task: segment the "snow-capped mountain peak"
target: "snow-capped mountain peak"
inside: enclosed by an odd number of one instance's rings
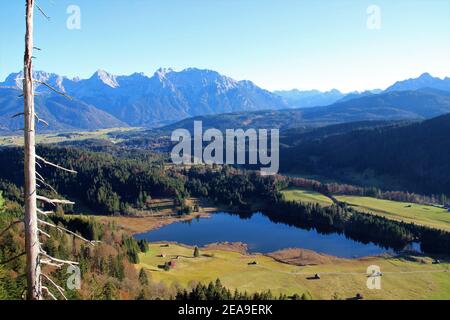
[[[117,78],[116,76],[105,71],[101,69],[98,69],[91,78],[92,79],[100,80],[103,83],[108,86],[112,88],[116,88],[119,87],[119,83],[117,82]]]
[[[171,68],[160,68],[155,72],[154,76],[160,79],[162,79],[166,78],[166,76],[175,71]]]

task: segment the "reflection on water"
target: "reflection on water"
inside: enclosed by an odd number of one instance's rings
[[[322,234],[314,230],[306,230],[281,223],[272,222],[269,218],[260,213],[243,216],[221,212],[213,214],[210,218],[195,219],[187,222],[178,222],[168,225],[156,230],[137,235],[136,238],[140,239],[144,238],[150,241],[172,241],[192,245],[202,246],[213,242],[242,242],[248,245],[249,251],[254,252],[267,253],[286,248],[300,248],[309,249],[321,253],[348,258],[382,254],[390,251],[372,243],[366,244],[349,239],[344,235],[335,233],[327,234]],[[409,249],[418,249],[417,243]]]

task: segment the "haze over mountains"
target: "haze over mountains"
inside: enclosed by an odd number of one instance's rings
[[[36,85],[36,108],[38,113],[50,123],[48,130],[66,130],[91,129],[124,126],[154,127],[173,123],[187,118],[199,116],[210,116],[228,113],[247,113],[256,117],[269,116],[266,122],[270,122],[273,115],[278,112],[277,117],[286,117],[290,125],[305,123],[335,123],[365,120],[383,120],[424,119],[450,112],[450,78],[441,79],[425,74],[418,78],[398,82],[383,92],[379,90],[345,94],[335,90],[323,93],[315,90],[302,92],[298,90],[270,92],[259,87],[250,81],[237,81],[213,71],[190,68],[179,72],[168,69],[158,69],[153,76],[148,77],[142,73],[135,73],[129,76],[118,76],[99,70],[88,79],[71,79],[55,74],[39,71],[35,72],[35,79],[46,83],[72,97],[72,101],[62,97],[40,84]],[[22,110],[23,100],[20,95],[22,73],[12,73],[0,86],[0,132],[10,132],[22,127],[20,118],[10,118]],[[289,112],[297,115],[289,118]]]
[[[297,89],[295,89],[288,91],[275,91],[274,93],[284,98],[287,103],[292,107],[299,108],[306,108],[320,106],[324,106],[332,104],[346,96],[347,95],[336,89],[331,90],[326,92],[323,92],[316,90],[301,91]]]
[[[450,91],[450,78],[447,77],[443,79],[433,77],[428,73],[423,73],[419,78],[413,79],[409,79],[395,83],[395,84],[385,90],[387,92],[397,91],[401,91],[416,90],[424,88],[431,88],[444,91]]]

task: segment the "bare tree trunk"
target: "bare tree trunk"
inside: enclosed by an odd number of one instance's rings
[[[25,158],[24,163],[25,183],[24,187],[25,201],[25,240],[27,259],[27,299],[38,300],[42,300],[41,275],[41,270],[39,260],[39,244],[38,227],[37,210],[36,177],[35,167],[36,163],[35,150],[35,120],[32,60],[33,50],[33,26],[34,0],[26,0],[26,30],[25,43],[24,66],[23,95],[24,93],[24,116],[25,120],[24,133],[24,154]]]

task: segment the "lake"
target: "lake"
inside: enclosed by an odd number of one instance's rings
[[[272,222],[269,218],[260,213],[256,213],[248,217],[243,218],[238,215],[221,212],[212,214],[210,218],[201,218],[190,221],[176,222],[155,230],[136,235],[136,239],[146,239],[151,242],[162,241],[168,241],[200,246],[216,242],[239,242],[246,243],[250,252],[268,253],[287,248],[303,248],[330,255],[347,258],[359,257],[392,252],[373,243],[365,244],[348,238],[344,235],[335,233],[329,234],[321,234],[314,230],[307,230],[281,223]]]

